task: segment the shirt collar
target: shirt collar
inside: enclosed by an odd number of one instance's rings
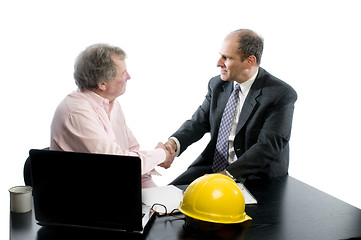
[[[83,94],[84,94],[87,99],[91,102],[94,107],[98,108],[102,108],[107,114],[110,119],[112,109],[114,104],[114,101],[110,102],[109,101],[108,99],[104,98],[101,96],[92,91],[88,90],[77,90],[79,91]]]
[[[238,84],[240,85],[241,91],[243,95],[247,95],[251,87],[257,76],[258,72],[258,69],[257,71],[251,78],[244,82],[240,84],[236,82],[234,82],[235,85]]]

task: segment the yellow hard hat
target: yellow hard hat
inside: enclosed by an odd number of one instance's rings
[[[245,214],[245,203],[243,195],[240,189],[234,180],[222,174],[209,174],[198,178],[189,185],[184,194],[183,200],[178,208],[180,212],[189,217],[207,222],[227,224],[240,223],[253,219]]]

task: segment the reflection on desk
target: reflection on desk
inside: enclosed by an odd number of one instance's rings
[[[258,201],[258,205],[246,205],[246,212],[253,220],[237,226],[227,226],[209,231],[202,229],[195,231],[185,225],[184,215],[180,214],[172,216],[157,217],[148,231],[142,236],[116,232],[70,228],[57,228],[41,227],[36,224],[33,211],[25,214],[10,213],[10,240],[20,240],[77,239],[153,239],[159,240],[180,239],[229,239],[246,240],[250,239],[289,240],[325,239],[329,240],[350,239],[361,239],[361,210],[320,191],[291,177],[287,176],[269,181],[249,181],[244,184]]]

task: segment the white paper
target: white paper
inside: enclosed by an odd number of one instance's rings
[[[257,204],[257,200],[254,197],[244,185],[240,183],[237,183],[237,184],[240,188],[244,197],[245,201],[245,204]]]
[[[183,198],[183,191],[180,189],[172,185],[167,185],[169,186],[164,186],[152,188],[143,188],[142,191],[142,202],[147,205],[151,206],[155,203],[161,204],[166,206],[168,214],[169,213],[176,208],[177,210]]]

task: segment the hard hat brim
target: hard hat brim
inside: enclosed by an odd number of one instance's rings
[[[203,217],[196,214],[193,214],[187,211],[182,209],[180,204],[180,207],[178,207],[178,210],[185,215],[192,218],[207,222],[219,223],[224,224],[229,224],[242,223],[246,221],[252,220],[252,218],[245,213],[240,217],[236,219],[230,219],[224,220],[226,219],[221,220],[211,219],[208,217]]]

